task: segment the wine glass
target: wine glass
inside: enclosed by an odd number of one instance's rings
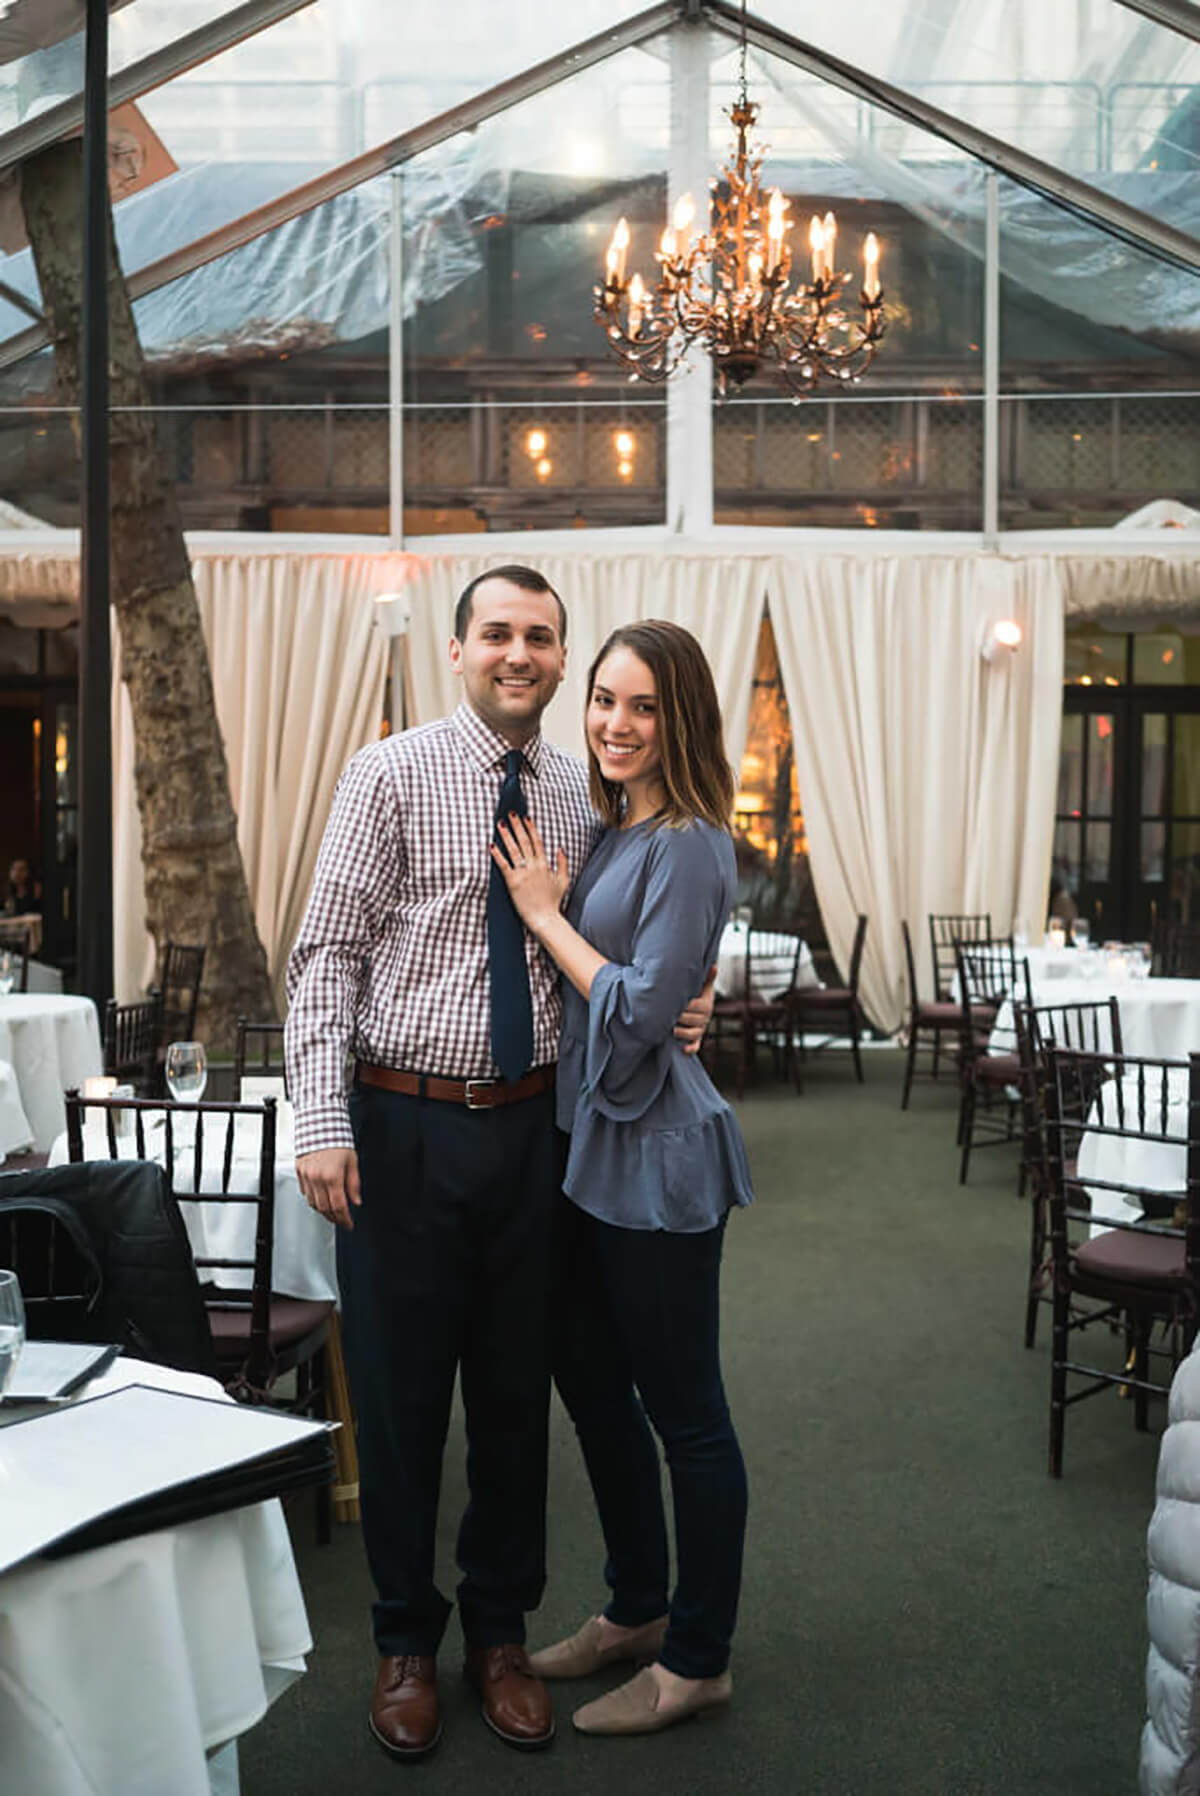
[[[1071,937],[1076,949],[1086,951],[1089,945],[1090,937],[1090,928],[1088,918],[1078,917],[1071,922]]]
[[[1028,928],[1025,918],[1021,916],[1014,916],[1012,923],[1012,932],[1013,944],[1015,949],[1025,949],[1028,945],[1029,938],[1028,933]]]
[[[0,951],[0,995],[7,995],[11,993],[16,982],[17,972],[16,957],[10,951]]]
[[[167,1085],[175,1101],[199,1101],[204,1092],[207,1076],[206,1052],[203,1044],[195,1041],[175,1041],[167,1047],[164,1071]]]
[[[23,1302],[17,1274],[10,1270],[0,1270],[0,1396],[1,1398],[15,1370],[25,1339],[25,1319]]]

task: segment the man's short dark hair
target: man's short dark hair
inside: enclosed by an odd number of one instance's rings
[[[473,612],[473,596],[477,587],[488,580],[502,579],[526,591],[550,594],[555,600],[558,611],[560,642],[565,647],[567,635],[567,616],[562,600],[542,574],[526,566],[516,564],[489,569],[477,576],[465,587],[456,604],[454,623],[454,636],[460,642],[464,642]]]

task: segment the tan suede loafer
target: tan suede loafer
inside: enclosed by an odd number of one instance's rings
[[[682,1698],[661,1702],[659,1686],[651,1670],[647,1668],[640,1671],[629,1681],[576,1711],[572,1719],[576,1730],[590,1735],[634,1735],[660,1731],[682,1721],[715,1712],[729,1703],[732,1692],[732,1679],[728,1670],[718,1677],[691,1682]]]
[[[370,1732],[389,1755],[400,1760],[416,1760],[429,1756],[441,1739],[435,1657],[422,1655],[384,1655],[380,1660],[369,1717]]]
[[[522,1750],[537,1750],[549,1745],[554,1736],[554,1724],[549,1696],[542,1681],[534,1674],[523,1645],[507,1644],[494,1647],[467,1647],[464,1666],[464,1674],[481,1696],[481,1711],[489,1727],[508,1744]]]
[[[530,1666],[539,1677],[549,1680],[563,1680],[587,1677],[616,1663],[657,1657],[666,1634],[668,1618],[664,1615],[617,1640],[604,1643],[600,1616],[591,1617],[574,1635],[530,1655]]]

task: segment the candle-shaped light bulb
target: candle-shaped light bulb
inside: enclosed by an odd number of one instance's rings
[[[865,271],[863,292],[868,300],[876,299],[880,291],[880,283],[878,275],[880,256],[880,248],[875,233],[869,233],[864,243],[864,263]]]
[[[663,232],[660,244],[660,252],[665,262],[671,262],[675,259],[676,251],[676,236],[674,230],[669,227]]]
[[[677,202],[674,211],[673,226],[679,246],[679,254],[685,258],[690,248],[691,227],[695,216],[694,202],[690,193],[684,193]]]
[[[832,211],[828,211],[823,221],[824,247],[824,267],[826,278],[832,280],[834,272],[834,259],[837,230],[836,218]]]
[[[626,219],[622,216],[618,221],[612,240],[612,248],[616,254],[616,272],[618,281],[623,282],[625,274],[626,258],[630,240],[630,232]]]
[[[786,202],[780,189],[773,189],[768,204],[767,251],[767,274],[773,274],[781,259],[785,227],[785,214]]]
[[[812,273],[814,281],[821,280],[824,264],[824,228],[820,219],[813,214],[810,224],[809,241],[812,265]]]
[[[618,252],[611,243],[606,253],[605,263],[606,273],[606,281],[611,284],[617,281]]]
[[[629,290],[629,336],[637,336],[641,327],[645,290],[639,273],[635,272],[631,278]]]

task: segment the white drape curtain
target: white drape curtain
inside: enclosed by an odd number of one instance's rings
[[[249,890],[278,1000],[281,995],[286,956],[299,925],[336,779],[351,754],[379,734],[388,645],[375,626],[373,596],[401,585],[411,559],[404,556],[284,554],[197,556],[193,568]],[[140,829],[134,792],[132,719],[126,690],[120,679],[119,635],[113,628],[115,986],[124,1001],[143,991],[154,976],[154,946],[145,929]]]
[[[926,918],[930,912],[990,911],[996,933],[1007,933],[1015,916],[1039,928],[1048,894],[1062,697],[1063,582],[1052,558],[1012,560],[982,555],[910,557],[834,555],[778,558],[770,572],[770,606],[790,715],[816,895],[834,954],[845,974],[857,913],[870,917],[860,988],[866,1010],[879,1026],[893,1030],[905,1015],[905,975],[900,920],[910,921],[923,995],[932,995]],[[986,663],[980,652],[990,622],[1014,617],[1024,631],[1020,649]]]
[[[768,557],[657,552],[641,554],[538,556],[535,564],[562,599],[568,615],[567,675],[544,720],[545,735],[560,747],[583,756],[583,717],[587,670],[608,633],[619,624],[652,617],[676,622],[695,633],[711,663],[724,718],[727,752],[735,768],[740,761],[747,733],[755,650],[764,597]],[[418,566],[404,591],[412,606],[407,647],[415,723],[429,721],[455,708],[462,689],[448,664],[448,648],[457,596],[472,578],[513,558],[493,555],[437,557]]]

